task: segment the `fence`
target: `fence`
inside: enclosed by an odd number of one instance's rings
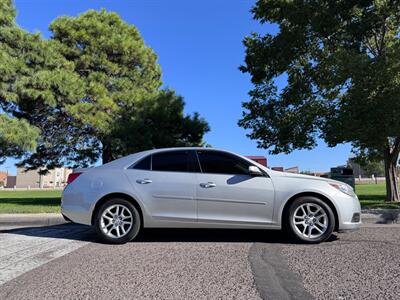
[[[358,184],[372,184],[385,183],[385,177],[377,177],[363,178],[355,177],[355,183]]]

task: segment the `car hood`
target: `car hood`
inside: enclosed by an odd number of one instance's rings
[[[322,181],[330,183],[343,184],[345,183],[339,181],[327,178],[320,177],[309,175],[298,174],[285,172],[274,171],[274,175],[277,176],[288,178],[301,179],[318,181]]]

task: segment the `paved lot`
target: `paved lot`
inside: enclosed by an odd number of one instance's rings
[[[400,294],[400,227],[376,226],[364,228],[356,232],[340,234],[329,242],[318,245],[306,245],[292,244],[280,232],[268,231],[214,230],[146,230],[138,241],[122,245],[103,245],[92,241],[93,231],[84,226],[68,224],[41,228],[22,229],[0,234],[0,299],[81,299],[98,298],[103,299],[113,297],[117,299],[205,299],[209,298],[232,299],[302,299],[306,298],[331,299],[397,299]]]
[[[362,228],[358,231],[347,234],[340,234],[338,240],[318,245],[283,245],[282,253],[287,259],[290,269],[302,276],[305,288],[318,299],[400,299],[400,227],[387,227],[380,225]]]
[[[86,226],[72,225],[65,225],[36,228],[21,229],[13,232],[4,232],[0,233],[0,286],[6,282],[26,272],[73,251],[85,245],[92,236]]]
[[[248,253],[252,244],[244,238],[243,232],[239,231],[239,239],[233,231],[226,237],[227,231],[213,231],[211,239],[207,230],[197,231],[193,230],[161,231],[147,231],[140,241],[121,245],[106,245],[95,243],[91,243],[67,255],[51,261],[8,282],[0,287],[0,299],[74,299],[80,298],[152,299],[209,299],[210,295],[217,298],[259,299],[248,259]],[[24,234],[22,229],[16,233]]]

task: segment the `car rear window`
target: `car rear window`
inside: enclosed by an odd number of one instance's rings
[[[170,151],[154,154],[153,153],[152,160],[152,171],[161,171],[184,172],[194,172],[192,154],[190,151]]]
[[[141,160],[133,166],[133,169],[148,170],[150,170],[151,166],[151,155],[150,155],[145,158]]]

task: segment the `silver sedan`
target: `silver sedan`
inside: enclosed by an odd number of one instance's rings
[[[316,243],[324,241],[335,231],[357,229],[360,225],[360,203],[352,188],[341,182],[317,177],[273,171],[247,158],[231,152],[206,148],[167,148],[136,153],[95,168],[81,170],[70,175],[68,184],[63,193],[61,208],[65,218],[73,222],[95,226],[98,236],[106,243],[124,243],[134,239],[142,228],[218,228],[283,229],[296,239],[308,243]]]

